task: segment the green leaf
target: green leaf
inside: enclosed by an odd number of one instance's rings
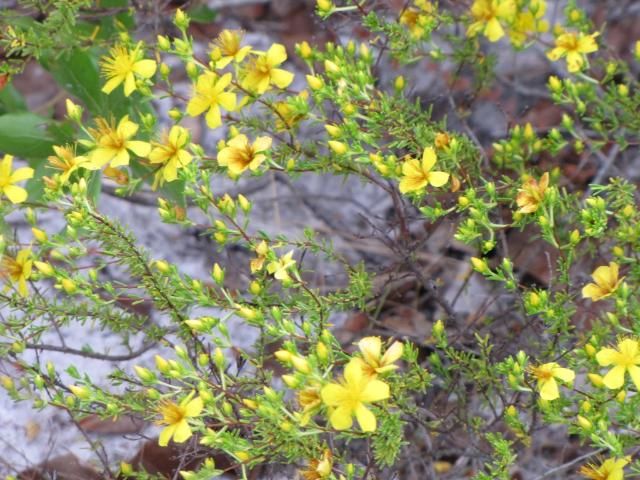
[[[34,169],[34,174],[32,178],[27,181],[26,187],[29,202],[38,202],[42,199],[44,192],[44,184],[41,178],[46,175],[51,175],[52,171],[46,167],[48,166],[48,162],[44,158],[33,162],[29,162],[31,167]]]
[[[10,83],[0,90],[0,110],[4,113],[9,113],[19,111],[25,111],[28,109],[25,101],[21,93],[17,91],[15,87]]]
[[[52,152],[54,140],[48,130],[49,120],[44,117],[28,112],[19,112],[0,115],[0,151],[13,155],[25,158],[41,158],[49,156]]]

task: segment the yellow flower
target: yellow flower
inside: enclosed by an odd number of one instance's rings
[[[549,25],[544,18],[546,10],[546,0],[531,0],[528,6],[528,10],[522,11],[517,14],[509,33],[510,39],[513,45],[520,47],[524,44],[528,36],[548,31]]]
[[[111,125],[101,118],[96,119],[97,129],[90,129],[90,132],[95,141],[93,148],[88,155],[88,162],[82,164],[82,167],[91,170],[98,170],[108,163],[113,167],[125,166],[129,164],[130,157],[129,150],[139,157],[147,157],[151,149],[151,145],[147,142],[134,140],[130,139],[138,132],[138,125],[130,120],[126,114],[119,122],[116,128],[112,120]]]
[[[475,21],[468,27],[467,36],[475,36],[482,32],[491,42],[495,42],[501,39],[505,34],[503,23],[508,23],[512,21],[516,11],[516,6],[514,0],[474,0],[471,9],[471,15]]]
[[[124,92],[127,97],[136,89],[136,76],[146,79],[150,78],[155,74],[156,68],[156,61],[148,59],[143,59],[142,42],[139,42],[132,51],[121,45],[117,45],[110,50],[110,57],[102,58],[101,67],[104,76],[108,79],[102,90],[105,93],[109,94],[122,83],[124,82]]]
[[[250,267],[251,273],[256,273],[262,269],[269,249],[265,241],[263,239],[255,248],[254,250],[258,256],[250,261]]]
[[[449,173],[438,171],[431,171],[437,160],[435,151],[431,146],[424,149],[421,163],[419,160],[410,158],[402,166],[402,171],[403,177],[399,184],[399,188],[402,193],[405,193],[419,190],[423,188],[428,184],[435,187],[439,187],[447,183],[449,177]]]
[[[523,213],[532,213],[537,211],[544,199],[549,183],[549,175],[546,171],[541,177],[539,182],[532,178],[527,179],[520,190],[516,199],[516,202],[519,208],[518,212]]]
[[[386,351],[384,355],[381,354],[382,344],[380,337],[369,336],[362,339],[358,342],[358,346],[363,356],[363,359],[355,359],[360,362],[363,373],[367,376],[375,378],[377,374],[381,374],[398,369],[398,366],[393,364],[402,357],[403,351],[403,344],[398,341],[394,342]]]
[[[433,4],[429,1],[425,0],[415,0],[414,3],[415,7],[410,6],[402,12],[399,19],[399,23],[407,26],[412,37],[419,38],[424,34],[426,25],[434,12]]]
[[[628,372],[637,389],[640,390],[640,351],[638,341],[630,338],[626,338],[619,342],[617,350],[612,348],[604,348],[596,354],[596,359],[601,366],[605,366],[614,365],[604,377],[603,382],[608,389],[617,389],[623,387],[626,372]]]
[[[49,156],[48,161],[52,168],[61,171],[60,180],[62,184],[67,183],[71,174],[89,160],[84,156],[76,156],[75,148],[69,145],[65,146],[53,146],[55,154],[54,156]]]
[[[203,400],[198,396],[192,399],[194,393],[192,392],[178,404],[168,400],[163,401],[159,407],[159,412],[163,417],[157,424],[167,425],[162,431],[159,437],[159,446],[167,446],[172,437],[175,443],[182,443],[192,436],[192,432],[187,420],[188,418],[197,417],[201,412],[203,408]]]
[[[265,136],[258,137],[251,145],[246,135],[239,134],[227,142],[227,146],[220,151],[217,156],[218,163],[222,166],[226,166],[231,174],[235,176],[239,175],[247,169],[254,171],[263,163],[266,158],[263,152],[271,148],[272,138]]]
[[[215,62],[215,68],[220,69],[226,67],[232,61],[241,62],[251,50],[251,46],[240,47],[245,32],[238,30],[232,30],[224,29],[212,43],[211,59]]]
[[[267,271],[271,274],[273,274],[276,279],[281,281],[290,280],[289,274],[287,270],[294,266],[296,262],[293,258],[293,250],[292,250],[277,260],[270,262],[267,267]]]
[[[546,54],[551,61],[556,61],[566,56],[567,66],[569,72],[579,72],[585,63],[586,54],[595,52],[599,49],[595,39],[599,32],[589,35],[585,35],[581,33],[575,33],[567,32],[558,36],[555,41],[555,48]]]
[[[332,451],[326,448],[321,459],[311,459],[306,470],[299,472],[304,480],[319,480],[327,478],[331,475],[333,464]]]
[[[28,292],[26,281],[30,278],[33,264],[32,257],[32,253],[30,249],[23,249],[18,252],[15,258],[4,255],[0,262],[0,275],[5,281],[9,280],[10,282],[18,284],[18,291],[21,296],[26,297]]]
[[[177,179],[177,172],[179,168],[183,168],[189,164],[192,160],[192,155],[183,148],[189,143],[189,132],[185,128],[176,125],[171,128],[169,134],[165,138],[163,143],[154,143],[154,147],[149,154],[148,159],[153,164],[162,164],[156,175],[154,183],[154,188],[165,181],[171,182]]]
[[[390,394],[388,385],[381,381],[364,375],[359,362],[351,360],[345,368],[344,379],[339,383],[330,383],[324,386],[321,391],[321,397],[324,403],[333,409],[330,414],[330,423],[334,429],[343,430],[350,428],[353,422],[352,417],[355,415],[363,432],[371,432],[376,430],[377,423],[374,415],[364,404],[375,402],[389,398]]]
[[[603,299],[613,294],[621,283],[624,277],[619,279],[619,265],[615,262],[610,262],[608,266],[599,266],[592,274],[592,278],[595,283],[590,283],[584,286],[582,290],[582,294],[583,298],[589,298],[595,302]]]
[[[228,111],[233,111],[236,106],[236,97],[235,93],[225,90],[231,82],[232,78],[231,72],[220,76],[212,72],[206,72],[199,76],[194,87],[194,92],[193,97],[189,102],[187,106],[187,114],[194,117],[199,115],[206,111],[206,121],[209,128],[215,129],[222,124],[220,107]]]
[[[540,397],[544,400],[550,401],[559,398],[559,391],[556,379],[571,384],[575,378],[575,373],[569,369],[560,367],[557,363],[551,362],[534,367],[530,367],[530,371],[537,380]]]
[[[283,69],[276,68],[287,59],[286,51],[284,46],[276,43],[271,46],[267,52],[258,55],[247,65],[242,82],[242,87],[258,94],[266,92],[271,84],[283,89],[290,85],[294,78],[294,74]]]
[[[0,162],[0,190],[9,200],[13,204],[21,203],[27,200],[27,192],[24,188],[14,185],[18,182],[32,178],[34,173],[33,169],[29,167],[21,167],[12,172],[13,156],[6,154]]]
[[[307,425],[312,416],[319,408],[322,402],[320,395],[320,390],[318,385],[313,385],[301,390],[298,394],[298,402],[303,410],[300,416],[300,425],[303,426]]]
[[[579,473],[585,478],[593,480],[624,480],[624,467],[631,461],[630,457],[625,457],[621,459],[612,458],[605,460],[602,464],[598,466],[591,464],[580,467]]]

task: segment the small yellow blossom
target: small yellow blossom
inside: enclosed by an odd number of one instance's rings
[[[588,36],[581,33],[575,33],[567,32],[559,35],[555,41],[555,47],[551,51],[547,53],[547,57],[552,61],[556,61],[561,58],[566,57],[568,71],[572,73],[577,72],[581,70],[586,61],[586,54],[595,52],[599,49],[594,37],[598,36],[597,32]]]
[[[320,395],[320,389],[318,385],[314,384],[314,385],[309,386],[298,392],[298,404],[303,408],[300,418],[300,425],[303,426],[307,425],[311,417],[319,408],[322,402]]]
[[[241,83],[243,88],[256,93],[261,94],[267,91],[271,84],[283,89],[290,85],[294,78],[294,74],[283,69],[277,67],[283,63],[287,58],[286,50],[284,46],[276,43],[271,46],[267,52],[259,54],[249,62],[244,72],[244,76]]]
[[[624,468],[631,461],[631,457],[625,457],[620,459],[612,458],[606,460],[598,466],[591,464],[585,465],[580,468],[579,473],[584,477],[591,480],[624,480]]]
[[[516,202],[519,208],[517,211],[524,214],[536,212],[542,203],[544,199],[549,183],[549,175],[546,171],[541,177],[539,182],[532,178],[530,178],[525,181],[516,198]]]
[[[129,182],[129,177],[127,172],[121,169],[111,167],[107,166],[103,171],[103,173],[106,177],[111,179],[120,185],[127,185]]]
[[[509,32],[509,37],[512,44],[518,47],[522,46],[530,35],[534,35],[548,31],[549,27],[548,22],[544,19],[546,11],[546,0],[530,0],[527,10],[521,11],[517,14]]]
[[[471,9],[471,15],[474,21],[468,28],[467,33],[468,36],[475,36],[482,32],[491,42],[495,42],[501,39],[505,34],[505,30],[503,25],[511,22],[516,12],[516,3],[512,0],[474,0]]]
[[[306,470],[300,471],[301,476],[305,480],[321,480],[327,478],[331,475],[333,464],[332,451],[326,448],[321,459],[311,459]]]
[[[192,160],[192,156],[185,148],[189,141],[189,131],[183,127],[175,125],[165,137],[163,143],[153,143],[154,147],[148,156],[149,160],[152,164],[160,164],[161,167],[156,174],[156,178],[154,184],[154,188],[165,181],[171,182],[177,179],[177,173],[178,169],[183,168],[189,164]]]
[[[592,274],[592,278],[595,283],[590,283],[584,286],[582,290],[582,294],[583,298],[590,298],[593,302],[601,300],[613,294],[619,286],[624,278],[625,277],[619,278],[619,265],[615,262],[610,262],[608,266],[599,266]]]
[[[235,176],[239,175],[247,169],[254,171],[264,162],[266,156],[263,152],[267,150],[271,147],[272,139],[266,136],[257,137],[253,144],[250,144],[246,135],[242,134],[238,134],[227,143],[226,147],[221,150],[217,156],[218,163],[222,166],[226,166],[231,174]]]
[[[363,373],[367,376],[375,378],[377,374],[381,374],[398,369],[398,366],[393,364],[402,357],[403,351],[403,344],[398,341],[394,342],[386,351],[383,356],[381,352],[382,348],[382,342],[380,337],[369,336],[362,339],[358,342],[358,346],[363,356],[362,359],[355,359],[360,362]]]
[[[402,193],[405,193],[419,190],[423,188],[428,184],[435,187],[440,187],[447,183],[449,177],[448,173],[440,171],[432,171],[437,159],[436,153],[432,147],[426,147],[423,152],[422,161],[416,159],[410,158],[402,164],[402,172],[403,176],[399,184],[399,188]]]
[[[430,1],[424,0],[415,0],[412,6],[405,8],[402,12],[399,19],[400,24],[406,25],[412,37],[417,39],[422,37],[425,31],[425,29],[435,10],[433,5]]]
[[[33,264],[31,249],[23,249],[18,252],[15,258],[5,255],[4,254],[0,262],[0,275],[5,281],[9,281],[12,283],[17,283],[18,292],[22,297],[26,297],[28,292],[26,281],[30,278]]]
[[[117,45],[110,50],[110,56],[102,59],[101,66],[103,74],[108,80],[101,90],[108,95],[124,81],[124,92],[127,97],[136,89],[136,76],[146,79],[151,78],[155,73],[157,64],[154,60],[147,59],[143,59],[142,42],[139,42],[133,50],[129,50],[125,47],[121,45]]]
[[[247,46],[241,47],[242,40],[244,36],[244,32],[240,30],[232,30],[224,29],[212,43],[211,59],[215,62],[215,67],[220,70],[233,61],[238,63],[243,61],[246,56],[252,51],[252,46]]]
[[[12,172],[13,156],[6,154],[0,162],[0,190],[9,200],[13,204],[21,203],[27,200],[28,195],[25,189],[14,184],[32,178],[34,173],[33,169],[29,167],[21,167]]]
[[[182,443],[192,436],[192,432],[187,420],[189,418],[197,417],[201,412],[203,408],[203,401],[199,396],[192,398],[195,393],[192,392],[178,404],[168,400],[163,401],[159,407],[159,412],[163,418],[156,423],[162,425],[167,425],[162,431],[159,437],[159,446],[167,446],[171,439],[177,443]]]
[[[296,262],[293,258],[293,250],[292,250],[277,260],[270,262],[267,267],[267,271],[275,277],[276,279],[281,281],[290,280],[289,274],[287,270],[295,266]]]
[[[596,359],[601,366],[605,366],[614,365],[603,378],[603,384],[610,389],[616,389],[620,388],[624,385],[625,375],[628,372],[637,389],[640,390],[640,350],[639,343],[636,339],[627,338],[620,341],[617,346],[617,350],[613,348],[604,348],[596,354]]]
[[[194,117],[199,115],[206,111],[206,120],[208,127],[214,129],[218,127],[222,124],[221,113],[221,107],[228,111],[233,111],[236,107],[236,94],[225,90],[230,84],[232,80],[232,76],[230,72],[220,76],[212,72],[206,72],[197,78],[194,88],[193,98],[188,102],[187,109],[187,114]]]
[[[571,385],[575,377],[575,373],[569,369],[560,367],[558,363],[553,362],[530,367],[530,371],[537,381],[540,397],[544,400],[550,401],[559,398],[559,391],[556,379],[558,379]]]
[[[105,119],[99,118],[96,121],[97,129],[89,129],[90,133],[95,141],[93,148],[88,155],[88,162],[83,162],[82,167],[91,170],[97,170],[108,164],[113,167],[125,166],[129,164],[130,158],[129,150],[139,157],[145,157],[150,153],[151,145],[147,142],[132,139],[137,132],[139,128],[137,124],[129,120],[128,115],[126,115],[119,121],[116,127],[112,121],[110,125]]]
[[[52,168],[61,171],[60,180],[62,184],[66,184],[68,182],[70,175],[88,161],[87,157],[83,156],[76,156],[75,148],[69,145],[65,146],[53,146],[53,149],[56,155],[48,157],[48,161]]]
[[[250,267],[251,273],[256,273],[262,269],[269,249],[265,241],[263,239],[254,249],[257,255],[258,256],[250,261]]]
[[[363,432],[371,432],[376,430],[377,422],[373,413],[364,404],[380,401],[389,398],[390,394],[388,385],[381,381],[364,375],[359,362],[351,360],[346,366],[344,372],[344,379],[339,383],[330,383],[324,386],[321,391],[321,397],[324,403],[333,409],[330,414],[330,422],[333,428],[340,430],[349,429],[352,425],[352,417],[355,415]]]

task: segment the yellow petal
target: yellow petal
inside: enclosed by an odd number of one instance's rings
[[[428,172],[432,169],[436,162],[437,158],[435,151],[432,147],[426,147],[423,152],[421,166],[423,172]]]
[[[425,178],[413,177],[403,177],[399,184],[399,189],[402,194],[406,193],[419,190],[423,188],[427,185],[427,181]]]
[[[393,363],[401,358],[403,354],[403,346],[402,342],[396,341],[388,348],[382,358],[381,364],[386,365]]]
[[[271,66],[277,66],[286,61],[287,57],[286,49],[282,44],[274,43],[269,49],[266,54],[267,63]]]
[[[362,367],[360,363],[352,360],[346,366],[344,372],[344,377],[347,384],[347,388],[358,388],[363,377]]]
[[[565,49],[561,47],[557,47],[548,52],[547,55],[548,59],[552,61],[556,61],[561,58],[564,54],[565,53]]]
[[[28,195],[26,189],[13,185],[7,185],[1,189],[3,192],[10,201],[14,204],[21,203],[27,200]]]
[[[151,146],[148,142],[140,141],[127,141],[126,144],[126,148],[132,151],[139,157],[145,157],[149,154],[151,150]]]
[[[145,60],[141,60],[135,63],[133,67],[133,71],[139,75],[144,78],[148,78],[152,77],[155,73],[156,69],[156,63],[154,60],[146,59]]]
[[[188,417],[195,417],[199,415],[203,409],[203,402],[202,397],[198,396],[186,404],[185,409],[185,415]]]
[[[270,148],[272,144],[272,138],[271,138],[267,136],[259,136],[261,137],[257,137],[253,144],[253,148],[255,152],[261,152],[266,150]]]
[[[23,167],[19,168],[12,173],[10,177],[10,183],[14,183],[32,178],[34,173],[33,169],[29,167]]]
[[[607,366],[612,364],[616,362],[619,356],[619,352],[614,349],[610,348],[604,348],[596,354],[596,359],[599,365],[603,366]]]
[[[557,399],[559,396],[559,391],[557,382],[552,378],[539,383],[540,393],[540,397],[544,400],[551,401]]]
[[[348,407],[344,406],[340,406],[332,412],[330,416],[330,420],[332,427],[338,430],[344,430],[350,428],[352,425],[352,412]]]
[[[369,336],[362,339],[358,342],[358,346],[363,355],[366,362],[372,365],[377,364],[379,360],[381,355],[381,351],[382,343],[380,337]]]
[[[582,290],[582,294],[583,298],[589,298],[594,302],[599,300],[608,294],[605,292],[597,285],[593,283],[588,283],[590,284],[585,285]]]
[[[487,22],[484,33],[487,38],[492,42],[496,42],[505,35],[504,30],[501,25],[497,18],[494,17]]]
[[[582,54],[577,52],[568,52],[566,57],[568,71],[572,73],[579,72],[585,62],[584,58]]]
[[[124,85],[124,92],[126,97],[130,96],[130,95],[136,88],[135,78],[133,72],[129,72],[126,76],[125,78]]]
[[[169,425],[162,430],[159,436],[159,440],[158,442],[159,446],[167,446],[176,429],[176,425]]]
[[[638,342],[629,338],[622,340],[618,345],[618,349],[620,353],[626,357],[633,358],[637,356],[638,352]]]
[[[221,106],[227,111],[231,111],[235,110],[236,106],[236,94],[232,92],[220,92],[217,97],[217,103]]]
[[[403,176],[410,177],[415,177],[424,178],[425,176],[420,162],[415,159],[410,159],[412,160],[405,161],[402,166],[402,172]]]
[[[324,403],[329,406],[336,406],[344,402],[347,397],[348,397],[348,393],[344,387],[335,383],[331,383],[324,386],[321,391],[321,397]]]
[[[186,420],[184,419],[176,424],[175,432],[173,436],[174,442],[178,443],[182,443],[192,436],[192,432],[190,427]]]
[[[212,129],[218,128],[222,123],[221,118],[221,114],[219,106],[217,105],[212,105],[206,115],[206,122],[208,127]]]
[[[640,391],[640,369],[637,365],[633,365],[628,367],[628,370],[632,380],[638,391]]]
[[[431,171],[428,175],[428,180],[429,184],[435,187],[440,187],[447,183],[450,175],[448,173],[439,171]]]
[[[109,94],[122,83],[124,77],[118,76],[117,77],[113,77],[106,82],[102,89],[103,94],[104,93]]]
[[[355,414],[361,429],[364,432],[372,432],[376,430],[377,423],[374,414],[366,407],[362,404],[358,404],[355,410]]]
[[[379,380],[370,380],[360,394],[359,398],[363,402],[370,403],[382,400],[389,398],[390,394],[389,386],[385,383]]]
[[[624,382],[624,378],[626,369],[625,367],[620,365],[616,365],[607,373],[603,379],[603,382],[606,387],[610,389],[617,389],[623,386]]]
[[[125,166],[129,164],[130,156],[126,149],[123,148],[114,156],[110,163],[111,167],[114,167]]]
[[[271,82],[279,88],[283,89],[289,86],[292,82],[294,78],[294,74],[285,70],[281,69],[272,69],[270,74]]]
[[[168,139],[170,144],[179,148],[184,146],[188,141],[188,132],[185,128],[178,126],[173,126],[170,131]]]
[[[552,369],[552,375],[557,378],[565,382],[570,383],[574,381],[575,377],[575,372],[570,369],[557,367]]]
[[[186,111],[188,115],[194,117],[199,115],[206,111],[210,107],[211,103],[204,97],[196,94],[192,99],[188,102]]]

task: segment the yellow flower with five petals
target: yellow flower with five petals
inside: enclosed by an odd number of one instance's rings
[[[32,255],[32,251],[29,249],[23,249],[18,252],[15,258],[5,255],[4,254],[0,262],[0,276],[6,281],[13,283],[17,283],[17,288],[19,293],[22,297],[26,297],[28,292],[26,281],[30,278],[33,264]]]
[[[245,32],[238,30],[234,30],[224,29],[213,42],[210,56],[217,69],[221,69],[225,67],[233,61],[238,63],[243,61],[246,56],[251,52],[252,46],[240,46]]]
[[[48,162],[53,169],[60,171],[60,180],[61,184],[67,183],[71,174],[88,161],[87,157],[83,156],[77,156],[74,147],[68,145],[66,146],[53,146],[53,148],[55,155],[48,157]]]
[[[166,426],[159,435],[159,446],[167,446],[171,438],[176,443],[183,443],[192,436],[192,431],[187,419],[199,416],[203,408],[203,402],[200,396],[193,398],[194,391],[177,404],[169,400],[162,401],[158,409],[163,418],[156,423]]]
[[[28,195],[25,189],[16,185],[16,183],[32,178],[34,173],[33,169],[29,167],[21,167],[12,172],[13,156],[6,154],[0,162],[0,190],[9,200],[13,204],[21,203],[27,200]]]
[[[349,429],[352,425],[353,421],[352,417],[355,416],[363,432],[371,432],[376,430],[377,422],[374,414],[367,408],[366,404],[380,401],[389,398],[390,394],[388,385],[382,381],[366,376],[362,370],[360,362],[352,360],[345,367],[343,380],[338,383],[330,383],[324,386],[321,391],[321,397],[324,403],[331,408],[329,419],[332,427],[338,430]]]
[[[393,364],[402,357],[404,348],[402,342],[395,341],[386,351],[382,356],[382,341],[379,337],[371,336],[361,339],[358,343],[358,347],[363,355],[362,359],[356,358],[355,360],[361,362],[361,367],[364,374],[370,377],[375,378],[377,374],[381,374],[398,369],[398,366]]]
[[[124,83],[124,92],[127,97],[136,89],[136,76],[145,79],[151,78],[155,73],[157,66],[155,60],[143,59],[142,42],[139,42],[133,50],[129,50],[125,46],[119,45],[114,46],[110,51],[110,56],[102,59],[101,66],[103,74],[107,79],[106,84],[102,87],[102,92],[109,94],[122,83]]]
[[[619,278],[619,265],[615,262],[610,262],[608,266],[599,266],[592,274],[592,278],[595,283],[590,283],[584,286],[582,290],[582,294],[583,298],[589,298],[594,302],[601,300],[613,294],[617,289],[624,278]]]
[[[411,158],[405,161],[402,166],[402,172],[403,176],[399,184],[400,193],[404,193],[421,190],[427,185],[438,187],[442,186],[447,183],[449,177],[448,173],[440,171],[432,171],[437,159],[435,151],[432,147],[426,147],[423,152],[421,161]]]
[[[536,378],[540,395],[543,400],[551,401],[560,397],[556,378],[571,385],[575,378],[575,372],[570,369],[561,367],[555,362],[548,363],[530,367],[529,371]]]
[[[516,3],[512,0],[474,0],[470,12],[474,21],[468,28],[467,35],[473,37],[481,33],[492,42],[496,42],[502,38],[505,34],[505,26],[512,21],[516,13]]]
[[[206,112],[206,120],[208,127],[213,129],[217,128],[222,124],[221,113],[221,107],[228,111],[233,111],[236,107],[236,94],[226,90],[232,80],[232,76],[230,72],[220,76],[212,72],[206,72],[197,78],[192,99],[187,103],[187,115],[194,117]]]
[[[255,93],[261,94],[267,91],[271,85],[283,89],[290,85],[294,78],[294,74],[278,67],[287,60],[287,54],[284,46],[276,43],[271,46],[267,52],[259,54],[249,62],[245,69],[241,84],[243,88]]]
[[[544,200],[548,188],[549,180],[549,175],[546,171],[540,178],[539,182],[532,177],[529,178],[525,181],[516,198],[516,202],[519,208],[517,211],[524,214],[536,212]]]
[[[105,120],[99,117],[96,121],[97,128],[88,130],[93,138],[95,143],[87,142],[82,143],[93,148],[88,155],[88,162],[83,163],[82,167],[91,170],[98,170],[108,163],[112,168],[128,165],[130,160],[130,151],[139,157],[145,157],[151,152],[151,145],[147,142],[132,139],[139,129],[138,125],[130,120],[127,114],[115,126],[112,120],[111,125]]]
[[[627,371],[636,387],[640,391],[640,346],[637,340],[630,338],[625,338],[618,343],[617,349],[611,348],[604,348],[596,354],[596,360],[602,366],[614,365],[603,378],[603,384],[610,389],[616,389],[621,388],[624,384]]]
[[[264,136],[258,137],[251,145],[246,135],[242,134],[238,134],[226,143],[226,147],[219,151],[217,158],[219,165],[227,167],[231,175],[235,176],[239,175],[248,169],[255,171],[265,160],[266,156],[263,152],[267,150],[271,147],[272,141],[270,137]]]
[[[599,49],[595,39],[599,32],[589,35],[581,33],[566,32],[559,35],[555,40],[555,47],[551,51],[547,53],[547,57],[552,61],[556,61],[561,58],[566,57],[568,71],[572,73],[580,71],[586,62],[586,54],[595,52]]]
[[[151,164],[160,164],[161,168],[157,172],[153,187],[155,189],[158,184],[162,184],[164,181],[171,182],[177,179],[177,175],[178,169],[183,168],[191,162],[193,157],[185,148],[189,141],[189,131],[182,126],[174,125],[162,143],[154,143],[154,147],[151,151],[148,157]]]

